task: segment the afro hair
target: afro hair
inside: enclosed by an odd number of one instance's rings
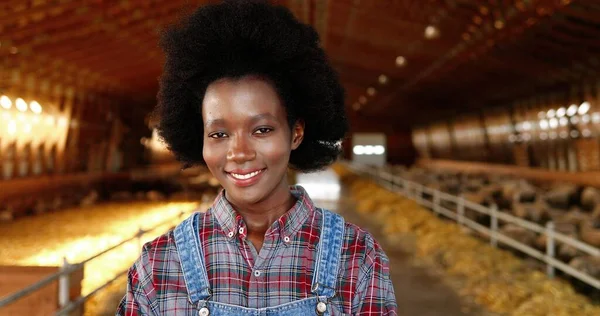
[[[305,134],[302,144],[290,154],[289,167],[306,172],[320,170],[335,161],[341,150],[340,142],[348,131],[348,125],[344,107],[344,91],[320,44],[318,35],[312,27],[301,23],[286,8],[261,1],[248,1],[228,1],[201,7],[180,22],[163,31],[160,43],[166,57],[158,95],[158,104],[154,114],[158,116],[158,132],[177,159],[184,164],[184,168],[204,163],[202,152],[204,135],[201,111],[202,100],[209,84],[221,78],[238,78],[248,75],[259,75],[268,78],[279,94],[286,109],[290,129],[299,118],[305,122]]]

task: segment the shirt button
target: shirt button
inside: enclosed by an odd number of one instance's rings
[[[290,238],[287,236],[284,237],[284,242],[287,243],[291,242],[290,241]]]
[[[242,228],[241,226],[239,229],[239,234],[243,234],[244,230],[243,226]]]
[[[255,270],[254,272],[254,276],[257,277],[259,277],[261,275],[261,271],[259,270]]]
[[[229,239],[230,238],[234,236],[234,232],[229,232],[228,235]]]

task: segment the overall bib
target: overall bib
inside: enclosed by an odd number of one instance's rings
[[[199,235],[199,213],[194,214],[176,227],[174,231],[175,240],[188,293],[188,297],[191,304],[197,306],[198,316],[261,315],[282,315],[286,316],[299,315],[305,316],[312,315],[332,315],[332,307],[329,303],[336,293],[335,289],[340,263],[341,251],[344,233],[344,219],[339,215],[326,210],[322,210],[323,218],[311,288],[314,296],[276,306],[256,309],[210,301],[211,291],[205,264],[205,260]]]

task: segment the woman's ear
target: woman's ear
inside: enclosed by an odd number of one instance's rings
[[[294,150],[298,148],[302,142],[304,137],[305,123],[303,120],[297,120],[292,129],[292,140],[291,149]]]

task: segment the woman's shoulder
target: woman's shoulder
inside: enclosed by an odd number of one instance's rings
[[[389,261],[387,256],[383,248],[373,235],[368,231],[355,224],[345,221],[344,243],[342,253],[344,257],[361,258],[362,263],[369,265],[382,261],[386,262]]]
[[[211,219],[212,217],[210,209],[205,212],[195,212],[190,215],[175,226],[171,227],[168,231],[145,243],[142,251],[148,252],[152,252],[154,254],[170,251],[175,251],[176,247],[175,238],[175,230],[179,225],[184,225],[194,217],[196,217],[199,229],[199,233],[200,233],[209,226],[207,223],[212,223]]]
[[[358,248],[362,249],[367,247],[379,249],[381,248],[379,244],[372,234],[366,230],[355,224],[347,221],[343,216],[334,212],[324,209],[320,208],[316,208],[318,212],[329,212],[341,217],[344,218],[344,248]]]

